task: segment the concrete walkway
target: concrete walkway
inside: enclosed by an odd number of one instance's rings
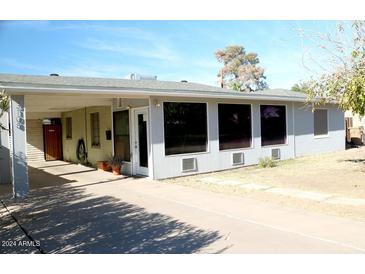
[[[321,202],[338,205],[363,206],[365,205],[365,199],[361,199],[355,198],[345,197],[337,194],[312,191],[305,191],[293,188],[289,188],[275,187],[264,184],[258,183],[244,183],[238,180],[223,180],[212,176],[200,178],[200,181],[207,183],[220,185],[225,186],[238,186],[243,189],[255,191],[264,191],[276,194],[295,198],[306,199]]]
[[[53,162],[53,166],[41,165],[30,167],[31,177],[31,192],[29,198],[24,201],[16,201],[3,197],[9,209],[19,222],[34,239],[40,241],[42,249],[47,253],[365,253],[365,223],[291,208],[284,208],[276,205],[238,197],[214,193],[172,184],[135,178],[116,177],[108,173],[61,162]],[[0,230],[0,239],[12,239],[11,230],[17,227]],[[15,247],[9,252],[32,252],[21,247]],[[10,251],[1,249],[2,253]]]
[[[27,254],[32,253],[40,253],[34,246],[26,246],[29,240],[25,234],[20,228],[6,209],[1,202],[0,204],[0,236],[1,234],[0,241],[1,239],[0,253],[5,253],[9,254],[14,253],[23,253]],[[25,244],[20,248],[18,246],[23,243]],[[14,246],[17,245],[17,247]]]

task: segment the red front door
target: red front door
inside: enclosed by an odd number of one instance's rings
[[[62,134],[61,129],[62,131],[61,125],[55,124],[51,124],[53,125],[45,125],[43,126],[44,132],[44,147],[45,159],[46,161],[51,160],[62,160]]]

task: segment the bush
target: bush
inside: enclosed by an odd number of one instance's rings
[[[111,156],[108,162],[110,166],[115,167],[121,167],[124,163],[124,161],[122,157],[117,155],[113,155],[115,156]]]
[[[268,157],[263,157],[265,158],[260,158],[259,161],[259,166],[262,168],[271,168],[275,166],[274,161],[273,162],[272,158]]]

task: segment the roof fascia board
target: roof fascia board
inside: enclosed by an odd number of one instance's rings
[[[241,94],[221,92],[214,92],[202,93],[201,91],[189,90],[165,90],[151,89],[147,90],[143,89],[132,89],[118,88],[110,87],[112,88],[85,87],[79,88],[81,87],[44,87],[32,85],[33,86],[12,85],[8,85],[0,82],[0,88],[6,90],[10,95],[25,94],[59,94],[78,95],[82,94],[89,95],[106,95],[119,97],[122,96],[147,96],[182,97],[207,98],[239,99],[254,100],[268,100],[283,101],[306,102],[305,98],[286,96],[281,96],[258,94]]]

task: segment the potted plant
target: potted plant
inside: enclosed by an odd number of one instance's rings
[[[97,161],[97,168],[102,170],[105,171],[111,171],[111,167],[108,161]]]
[[[121,175],[121,168],[124,163],[124,161],[120,156],[116,155],[115,155],[113,156],[112,156],[109,162],[109,164],[112,168],[112,171],[114,175]]]

